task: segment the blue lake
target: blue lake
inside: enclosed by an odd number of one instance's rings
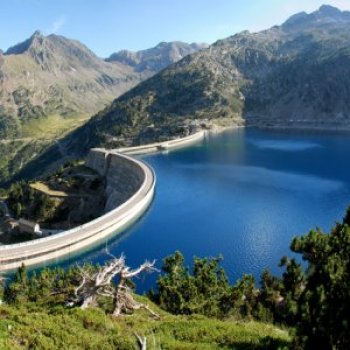
[[[317,226],[328,231],[337,220],[341,220],[350,201],[350,164],[349,160],[350,136],[345,134],[283,132],[252,129],[241,129],[207,137],[203,143],[166,154],[160,154],[143,157],[155,170],[157,175],[157,186],[155,198],[148,212],[123,235],[110,239],[105,245],[70,261],[69,263],[88,261],[103,263],[108,257],[104,252],[106,245],[114,256],[124,252],[129,265],[135,267],[146,259],[157,259],[159,268],[163,258],[177,250],[181,250],[190,265],[193,256],[217,256],[222,253],[224,259],[223,264],[232,282],[244,273],[253,273],[258,280],[263,269],[267,267],[275,273],[282,273],[277,264],[283,255],[290,255],[289,246],[293,236],[302,234]],[[155,276],[150,275],[138,283],[140,291],[147,289],[154,284]]]

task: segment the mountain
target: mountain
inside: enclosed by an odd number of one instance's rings
[[[0,182],[17,171],[38,154],[42,152],[53,142],[85,122],[94,114],[109,104],[117,97],[156,72],[149,70],[143,72],[138,68],[118,61],[108,62],[100,58],[79,41],[69,39],[53,34],[45,36],[37,30],[30,38],[10,48],[4,53],[0,52],[0,155]],[[159,64],[166,64],[166,58],[161,59],[157,57]],[[147,60],[152,61],[152,51],[147,54]],[[169,50],[169,58],[177,59],[175,54],[171,55]],[[192,50],[196,49],[196,44],[191,44]],[[185,55],[184,50],[179,48],[178,51]]]
[[[350,79],[350,25],[349,12],[343,12],[329,6],[322,6],[319,10],[309,14],[301,13],[290,18],[283,25],[255,33],[245,31],[215,43],[209,47],[187,56],[145,81],[115,100],[106,108],[97,114],[88,122],[60,141],[60,147],[54,146],[22,171],[22,177],[34,174],[38,164],[40,168],[55,161],[60,162],[68,157],[83,157],[90,147],[101,146],[112,147],[141,144],[187,134],[193,129],[200,127],[209,128],[215,125],[245,125],[265,127],[341,129],[350,129]]]
[[[316,26],[324,24],[337,23],[335,24],[344,23],[348,23],[350,20],[350,12],[344,10],[343,12],[336,8],[329,5],[324,5],[319,8],[319,10],[309,14],[302,12],[290,17],[283,25],[284,28],[291,30],[291,29],[298,30],[307,28],[311,28],[316,25]]]
[[[152,48],[135,52],[126,50],[123,50],[113,54],[105,61],[112,62],[116,62],[133,67],[138,72],[148,72],[152,75],[156,73],[186,56],[209,46],[206,44],[201,44],[193,43],[189,44],[177,41],[175,42],[162,42]]]
[[[32,128],[22,128],[32,120],[58,115],[62,118],[81,116],[90,116],[99,111],[115,98],[168,65],[201,48],[204,45],[179,43],[162,43],[154,48],[135,53],[135,61],[132,65],[126,58],[131,53],[124,51],[114,55],[109,59],[105,61],[98,57],[84,45],[77,41],[53,34],[45,36],[37,30],[30,38],[8,49],[0,58],[0,137],[13,137],[33,136]]]
[[[112,104],[65,140],[68,149],[79,154],[84,153],[88,147],[102,145],[109,147],[143,143],[166,138],[185,133],[194,125],[199,125],[209,127],[213,124],[236,125],[255,125],[264,127],[333,128],[350,128],[350,80],[350,14],[328,6],[322,6],[319,10],[308,15],[303,13],[293,16],[282,25],[256,33],[245,31],[218,42],[193,54],[170,66],[117,99]]]
[[[22,127],[32,120],[57,115],[65,119],[79,115],[87,115],[95,113],[114,98],[137,84],[140,80],[139,75],[135,74],[130,68],[121,64],[110,64],[99,58],[85,46],[77,41],[53,34],[46,37],[37,31],[27,40],[8,49],[3,55],[0,70],[0,136],[5,137],[13,136],[18,137],[23,136]]]

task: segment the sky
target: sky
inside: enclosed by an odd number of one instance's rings
[[[244,30],[256,31],[269,28],[274,25],[283,23],[289,16],[302,11],[311,12],[317,9],[323,4],[328,4],[344,10],[350,10],[350,0],[2,0],[0,14],[0,48],[5,50],[9,47],[30,37],[35,30],[39,30],[46,34],[54,33],[81,41],[101,57],[107,57],[112,53],[122,49],[139,50],[152,47],[162,41],[169,41],[202,42],[211,43]]]

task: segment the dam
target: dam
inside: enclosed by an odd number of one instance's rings
[[[96,171],[102,176],[106,178],[106,192],[107,198],[103,215],[94,220],[66,231],[48,237],[36,239],[28,242],[0,246],[0,271],[13,270],[24,264],[28,266],[40,264],[44,262],[52,262],[64,256],[77,252],[102,241],[109,236],[120,232],[142,215],[146,210],[152,201],[155,190],[156,178],[155,173],[151,167],[145,163],[132,157],[131,155],[151,153],[185,147],[202,140],[205,136],[206,132],[202,130],[185,137],[143,146],[138,146],[114,150],[109,150],[101,148],[95,148],[90,150],[86,160],[86,165]]]
[[[153,169],[143,162],[117,152],[103,149],[91,149],[87,158],[87,165],[106,177],[106,190],[107,198],[104,215],[92,221],[69,230],[48,237],[36,239],[32,241],[22,243],[0,246],[0,270],[5,271],[17,268],[23,264],[27,266],[33,265],[54,260],[92,245],[112,234],[120,231],[143,214],[151,202],[154,194],[156,179]]]
[[[264,130],[250,128],[242,128],[209,135],[204,142],[166,154],[152,154],[141,157],[155,170],[157,176],[156,193],[151,208],[139,221],[128,228],[122,238],[108,239],[108,251],[116,257],[124,251],[131,265],[138,265],[146,259],[156,259],[160,267],[162,259],[179,249],[189,265],[193,258],[223,255],[222,265],[226,270],[231,281],[236,281],[245,273],[253,274],[258,282],[264,267],[276,275],[282,272],[278,265],[282,256],[291,254],[289,247],[294,236],[301,235],[318,226],[325,232],[329,231],[336,221],[341,221],[349,204],[350,192],[350,164],[348,157],[350,146],[350,135],[337,133]],[[110,258],[101,246],[71,261],[81,263],[103,264]],[[157,275],[147,277],[144,282],[138,281],[138,291],[144,292],[155,286]]]

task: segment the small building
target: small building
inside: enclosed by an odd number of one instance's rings
[[[40,229],[40,225],[37,223],[21,218],[18,222],[19,225],[19,229],[21,233],[28,233],[41,236],[42,233]]]
[[[158,150],[162,151],[164,150],[168,150],[169,148],[169,144],[166,142],[164,142],[162,143],[157,146]]]
[[[6,231],[9,233],[11,233],[13,231],[19,226],[17,221],[12,218],[9,218],[4,221],[6,227]]]

